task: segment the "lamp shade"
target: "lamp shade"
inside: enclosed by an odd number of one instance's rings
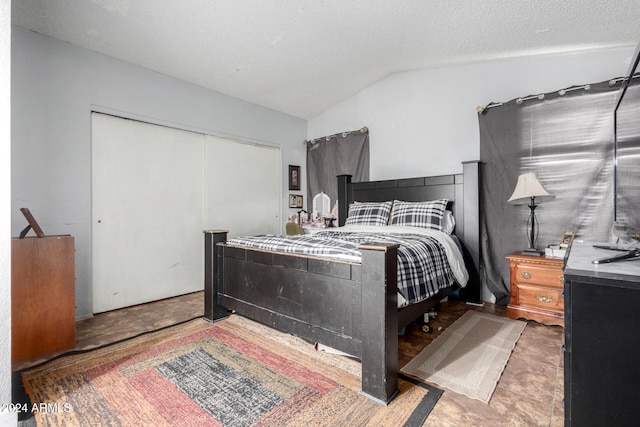
[[[507,202],[516,205],[521,205],[528,204],[531,198],[535,197],[537,203],[551,200],[555,198],[555,196],[548,193],[538,179],[535,173],[529,172],[520,175],[513,193]]]

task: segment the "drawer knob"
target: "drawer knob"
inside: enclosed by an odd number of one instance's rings
[[[553,298],[549,296],[545,295],[536,295],[536,299],[541,302],[546,303],[552,302],[553,300]]]
[[[527,271],[525,271],[522,273],[522,277],[525,279],[530,279],[531,277],[531,273]]]

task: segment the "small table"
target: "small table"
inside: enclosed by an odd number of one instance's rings
[[[514,252],[506,257],[510,263],[510,302],[506,310],[507,317],[514,319],[523,318],[536,321],[543,324],[564,326],[564,299],[563,295],[564,277],[563,270],[564,258],[556,258],[541,256],[524,255],[519,252]]]
[[[12,238],[11,280],[12,328],[12,363],[17,363],[69,349],[75,347],[75,253],[73,236],[63,235],[59,236],[29,237],[22,239]]]

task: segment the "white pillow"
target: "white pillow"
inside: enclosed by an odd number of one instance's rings
[[[455,220],[454,216],[452,212],[448,210],[445,210],[441,223],[442,231],[443,232],[447,234],[452,234],[455,228]]]

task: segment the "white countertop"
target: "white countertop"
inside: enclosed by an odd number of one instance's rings
[[[589,242],[573,242],[565,267],[565,274],[578,274],[582,273],[591,274],[596,274],[599,276],[617,276],[621,275],[630,276],[636,276],[640,281],[640,258],[638,258],[610,263],[594,264],[593,261],[620,254],[618,251],[594,248],[593,245],[612,245],[607,243]]]

